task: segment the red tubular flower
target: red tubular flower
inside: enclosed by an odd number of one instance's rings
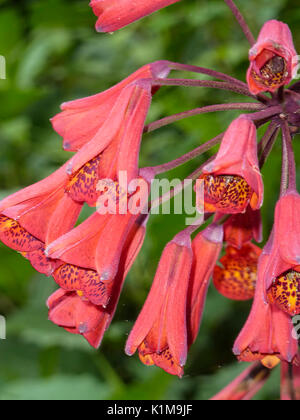
[[[128,25],[156,11],[179,1],[180,0],[139,0],[133,3],[132,0],[92,0],[90,5],[93,9],[94,14],[99,18],[96,24],[96,30],[99,32],[113,32],[122,28],[127,25]]]
[[[258,270],[258,278],[254,302],[251,311],[250,315],[242,331],[236,341],[234,347],[234,353],[238,356],[239,360],[250,362],[256,360],[261,360],[268,367],[273,367],[281,360],[289,362],[296,362],[298,349],[298,342],[292,337],[293,327],[291,318],[285,313],[272,304],[266,302],[265,296],[266,294],[265,286],[266,282],[266,276],[268,276],[268,267],[270,263],[270,242],[265,249],[260,259]]]
[[[280,87],[289,84],[294,76],[293,73],[297,66],[296,53],[291,32],[287,24],[274,20],[265,23],[261,31],[256,44],[251,49],[249,55],[251,64],[247,76],[248,84],[250,91],[254,94],[267,91],[274,92]]]
[[[129,214],[125,215],[108,215],[106,216],[95,213],[79,226],[60,238],[49,246],[46,251],[48,256],[52,259],[58,259],[64,263],[54,273],[54,278],[58,285],[62,288],[69,291],[81,291],[84,297],[94,304],[106,307],[110,300],[112,291],[118,274],[122,254],[128,237],[135,223],[138,223],[139,216]]]
[[[262,206],[263,200],[263,183],[261,174],[259,168],[257,153],[257,141],[256,128],[253,122],[245,116],[242,115],[232,123],[225,134],[219,151],[215,160],[204,167],[203,174],[200,179],[204,179],[204,201],[205,211],[210,212],[214,212],[219,211],[227,214],[244,213],[250,203],[252,210],[257,210]]]
[[[300,224],[299,220],[300,202],[300,197],[298,193],[294,191],[290,191],[280,199],[276,207],[275,214],[274,237],[269,263],[267,269],[265,286],[268,291],[269,300],[275,304],[283,311],[292,316],[300,314]]]
[[[240,375],[231,383],[221,391],[216,396],[211,399],[213,401],[248,401],[252,399],[264,385],[268,379],[270,375],[270,371],[259,362],[256,362],[252,364]]]
[[[118,273],[116,277],[112,291],[110,300],[106,308],[102,306],[96,305],[84,298],[82,291],[71,291],[60,289],[50,297],[48,301],[49,313],[49,319],[54,323],[72,333],[81,335],[95,348],[99,348],[105,332],[108,328],[114,316],[121,291],[126,277],[141,248],[144,241],[146,230],[146,220],[143,221],[139,220],[132,228],[124,246],[120,261]]]
[[[231,246],[240,250],[242,247],[253,239],[257,242],[262,242],[262,224],[261,213],[259,210],[253,211],[249,205],[245,214],[236,214],[230,217],[224,224],[224,240]]]
[[[193,344],[197,337],[203,314],[210,279],[215,265],[222,249],[223,241],[223,227],[213,224],[196,236],[192,243],[192,247],[194,256],[188,296],[187,312],[188,328],[188,343],[190,347]]]
[[[285,362],[283,362],[281,366],[281,400],[283,401],[296,400],[300,400],[300,367],[294,365],[292,366]]]
[[[188,348],[187,325],[187,302],[188,290],[193,258],[190,237],[185,234],[179,234],[167,245],[162,255],[156,275],[150,292],[142,310],[129,336],[126,346],[126,353],[131,356],[138,350],[141,361],[147,365],[155,365],[160,367],[170,374],[181,376],[183,375],[183,367],[186,361]]]
[[[67,172],[70,177],[66,190],[72,199],[79,202],[87,202],[90,206],[95,206],[100,193],[97,189],[99,180],[112,180],[118,185],[120,172],[126,172],[127,177],[125,189],[132,180],[138,178],[139,173],[138,162],[140,147],[145,121],[151,102],[151,85],[146,81],[139,81],[125,87],[120,94],[109,116],[93,139],[83,146],[69,162],[67,168]]]
[[[46,245],[72,229],[76,222],[82,206],[71,199],[65,192],[65,185],[67,178],[65,171],[66,167],[62,168],[47,178],[6,198],[0,202],[0,239],[4,244],[17,251],[21,252],[23,256],[29,259],[34,268],[38,271],[49,276],[57,266],[57,262],[47,258],[44,252]]]
[[[145,65],[120,83],[109,89],[93,96],[65,103],[61,106],[62,112],[57,115],[51,120],[54,130],[64,138],[63,146],[66,151],[77,151],[96,136],[99,143],[105,147],[106,139],[103,139],[103,133],[101,130],[107,120],[110,120],[109,127],[113,126],[112,121],[122,111],[115,106],[124,88],[139,80],[146,79],[165,78],[169,72],[168,64],[164,61],[160,61],[154,63]]]
[[[220,262],[222,266],[216,266],[214,270],[214,276],[213,280],[216,288],[222,295],[230,299],[241,301],[252,299],[254,297],[257,278],[257,266],[259,257],[262,250],[250,242],[239,249],[229,246],[227,247],[225,256],[221,258]]]

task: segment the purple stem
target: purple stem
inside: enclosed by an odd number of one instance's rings
[[[285,143],[287,151],[288,158],[288,162],[289,184],[289,189],[292,190],[296,190],[296,165],[295,158],[292,141],[292,137],[290,131],[288,122],[285,120],[282,124],[282,130],[283,142]]]
[[[217,136],[216,137],[188,153],[184,155],[179,158],[169,162],[165,164],[150,168],[153,170],[154,174],[157,175],[162,173],[167,172],[182,165],[187,162],[203,154],[209,150],[216,145],[220,143],[224,135],[224,133],[222,133]]]
[[[259,144],[258,152],[261,154],[267,145],[270,139],[273,135],[276,129],[277,124],[275,122],[271,122],[266,131]]]
[[[288,186],[288,172],[289,168],[288,153],[286,141],[285,142],[284,137],[282,134],[282,168],[281,181],[280,196],[282,196],[286,193]]]
[[[181,70],[186,71],[203,74],[223,80],[246,89],[250,94],[247,84],[233,77],[223,73],[209,69],[201,67],[190,65],[180,64],[182,63],[169,62],[169,68],[173,70]],[[256,97],[259,101],[265,104],[269,103],[270,99],[266,95],[262,94],[258,94]]]
[[[265,139],[261,140],[265,142],[266,142],[261,155],[259,163],[261,170],[268,158],[278,137],[278,135],[280,131],[280,127],[276,126],[276,124],[272,125],[269,127],[270,131],[271,134],[271,130],[272,134],[268,136],[268,142],[265,134]],[[272,126],[272,129],[270,127]]]
[[[232,91],[240,94],[246,96],[257,99],[255,95],[252,95],[249,91],[247,87],[241,86],[231,83],[227,82],[209,81],[205,80],[185,79],[174,79],[171,78],[167,79],[155,79],[151,81],[152,85],[157,86],[168,86],[191,87],[204,87],[225,90]]]
[[[266,120],[266,122],[272,117],[273,117],[276,115],[278,115],[283,112],[282,107],[281,105],[275,105],[277,106],[272,106],[268,107],[263,110],[256,113],[250,114],[247,117],[253,121],[258,122],[262,120]]]
[[[188,65],[174,62],[170,62],[169,65],[170,69],[174,70],[185,71],[196,73],[204,74],[222,80],[235,84],[239,85],[247,89],[248,88],[247,84],[233,77],[223,73],[209,69],[192,65]]]
[[[150,132],[177,121],[190,117],[202,114],[221,111],[237,110],[248,111],[252,111],[264,109],[264,107],[262,104],[254,103],[232,103],[228,104],[220,104],[203,107],[198,108],[169,116],[153,122],[144,127],[144,133]]]
[[[225,2],[229,7],[233,13],[244,33],[251,46],[253,46],[256,42],[254,37],[252,33],[243,16],[236,5],[233,0],[225,0]]]
[[[184,190],[185,185],[184,182],[181,182],[173,189],[167,193],[160,197],[154,200],[150,203],[149,210],[150,211],[156,208],[164,203],[169,201]],[[204,167],[205,166],[209,163],[215,159],[216,155],[214,155],[204,163],[195,171],[189,175],[186,179],[191,179],[194,181],[199,178],[201,174]]]

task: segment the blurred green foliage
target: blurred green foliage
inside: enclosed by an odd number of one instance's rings
[[[245,79],[248,45],[234,19],[222,0],[185,0],[112,35],[97,34],[94,29],[95,18],[86,0],[30,0],[18,1],[0,0],[0,54],[5,56],[7,61],[7,80],[0,80],[0,193],[3,197],[46,176],[56,169],[69,157],[62,149],[60,137],[52,131],[49,118],[57,113],[62,102],[96,93],[106,89],[148,62],[164,59],[209,67]],[[126,338],[148,292],[163,247],[183,226],[183,218],[176,216],[152,216],[147,239],[142,252],[128,278],[115,319],[99,351],[92,350],[82,338],[72,336],[48,322],[45,301],[55,288],[52,280],[36,274],[27,261],[14,252],[0,245],[0,313],[8,318],[8,340],[0,342],[0,399],[206,399],[211,397],[234,378],[246,366],[237,364],[231,352],[231,347],[249,312],[250,303],[237,303],[226,300],[211,288],[199,338],[191,350],[185,376],[182,380],[170,376],[156,368],[147,368],[140,363],[137,357],[128,358],[123,351]],[[141,157],[141,166],[160,164],[185,153],[224,130],[237,113],[229,112],[190,118],[145,136]],[[155,96],[148,121],[203,105],[241,100],[238,95],[193,88],[164,88]],[[300,47],[299,19],[300,11],[298,0],[239,0],[240,5],[256,35],[266,19],[277,18],[286,21],[294,32],[296,46]],[[264,170],[266,193],[264,215],[266,237],[272,224],[274,205],[278,196],[280,165],[280,145],[278,144]],[[258,399],[277,399],[279,395],[279,375],[275,371],[266,388],[258,395]],[[197,160],[169,175],[183,178],[203,161]],[[295,154],[299,156],[299,144]]]

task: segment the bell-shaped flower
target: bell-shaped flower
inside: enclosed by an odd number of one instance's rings
[[[132,84],[124,88],[115,103],[113,111],[108,117],[98,134],[75,154],[70,160],[67,166],[66,170],[69,177],[69,181],[66,187],[66,191],[73,200],[80,202],[86,202],[91,206],[95,206],[101,194],[102,185],[105,180],[114,181],[118,187],[121,174],[125,174],[126,178],[125,185],[121,188],[125,190],[133,180],[137,179],[139,175],[139,170],[138,166],[140,147],[145,121],[151,102],[151,86],[149,83],[140,81]]]
[[[147,15],[151,14],[156,11],[179,1],[180,0],[139,0],[132,3],[132,0],[92,0],[90,5],[93,9],[94,13],[98,18],[96,25],[97,32],[113,32],[142,18]]]
[[[260,33],[256,44],[251,49],[249,54],[250,64],[247,76],[248,85],[251,93],[256,94],[267,91],[274,92],[279,88],[290,83],[295,74],[298,64],[297,54],[295,49],[291,32],[287,24],[274,20],[265,23]]]
[[[186,361],[188,348],[187,313],[187,301],[189,285],[193,259],[190,236],[182,232],[174,238],[165,248],[162,255],[151,290],[140,314],[129,336],[126,346],[126,353],[131,356],[138,350],[141,361],[147,365],[155,365],[160,367],[170,374],[181,376],[183,375],[183,367]]]
[[[54,130],[63,137],[63,146],[66,151],[77,151],[96,136],[96,141],[105,146],[108,139],[104,138],[107,133],[107,124],[113,132],[121,122],[126,110],[126,104],[122,107],[120,101],[120,97],[124,89],[133,83],[143,79],[148,79],[163,78],[167,76],[170,70],[167,61],[161,61],[145,65],[120,83],[105,91],[89,97],[68,102],[61,105],[62,112],[51,119]],[[156,90],[152,89],[152,93]],[[110,122],[106,123],[107,119]]]
[[[271,368],[277,365],[279,359],[291,363],[297,361],[298,346],[298,342],[293,336],[293,326],[291,317],[280,309],[275,305],[266,301],[266,292],[265,287],[270,261],[270,250],[272,243],[272,239],[264,250],[260,258],[258,269],[258,277],[254,301],[250,315],[234,346],[234,354],[238,356],[239,360],[250,362],[256,360],[261,360],[263,364]]]
[[[206,212],[214,212],[218,211],[222,213],[229,214],[244,213],[250,203],[252,210],[257,210],[262,206],[263,200],[263,185],[262,176],[260,172],[257,153],[257,137],[255,125],[247,116],[243,115],[232,122],[225,134],[218,153],[215,159],[203,168],[203,174],[200,178],[204,183],[204,207]]]
[[[122,254],[133,229],[137,226],[144,227],[144,221],[147,221],[147,215],[140,212],[132,211],[131,207],[134,200],[138,201],[143,209],[148,201],[148,190],[143,191],[138,189],[135,193],[131,195],[127,204],[127,210],[124,214],[120,214],[117,210],[116,214],[99,214],[98,211],[91,216],[81,224],[71,231],[59,238],[47,247],[46,252],[47,256],[52,259],[58,260],[64,263],[54,272],[54,278],[58,285],[62,288],[69,291],[81,291],[84,297],[96,305],[108,306],[111,296],[120,267]]]
[[[279,308],[291,316],[300,315],[300,223],[299,219],[300,203],[300,195],[295,191],[290,191],[280,199],[276,206],[275,215],[274,236],[269,263],[266,274],[265,284],[270,302],[272,302]]]
[[[134,224],[126,240],[120,260],[118,270],[111,293],[110,299],[106,307],[99,305],[95,305],[85,298],[82,290],[73,291],[66,289],[60,289],[50,297],[48,301],[49,313],[49,319],[54,323],[72,333],[82,335],[93,347],[98,348],[102,341],[104,333],[110,325],[114,316],[125,279],[143,244],[146,232],[146,223],[147,219],[140,220]],[[76,269],[75,267],[73,273],[69,269],[69,273],[73,276]],[[71,280],[67,275],[66,279],[70,282]],[[74,277],[75,284],[78,280]]]

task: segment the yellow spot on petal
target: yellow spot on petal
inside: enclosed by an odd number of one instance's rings
[[[281,361],[277,356],[273,356],[269,355],[271,356],[267,356],[261,360],[262,365],[269,369],[273,369],[281,363]]]

